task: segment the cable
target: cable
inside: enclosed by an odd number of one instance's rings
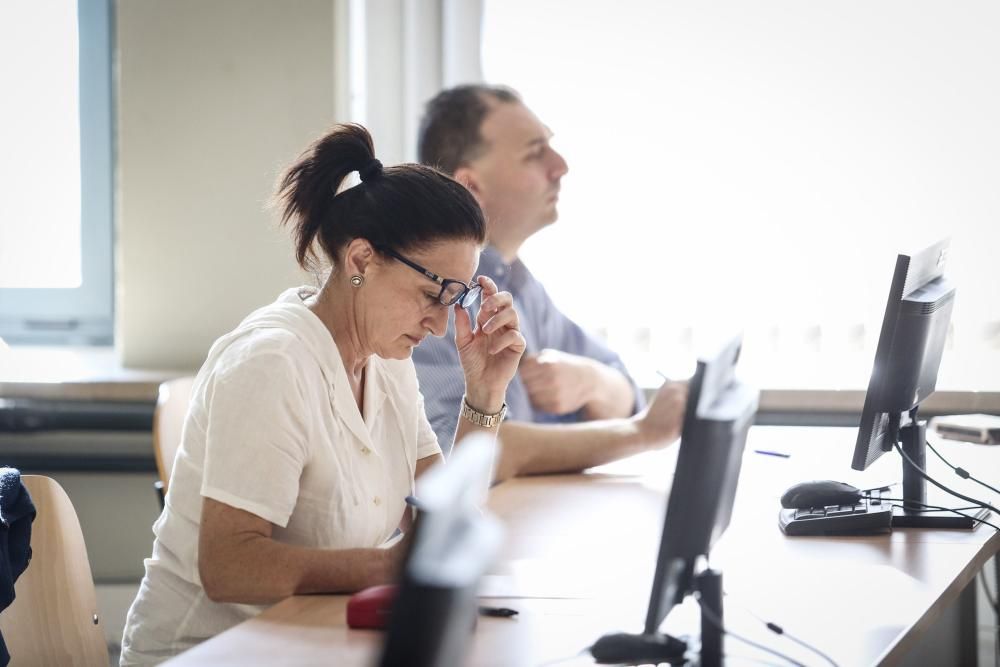
[[[901,498],[896,499],[894,498],[883,497],[882,500],[899,502],[904,503],[919,504],[923,507],[921,509],[913,508],[907,508],[912,512],[922,513],[924,512],[928,513],[938,511],[968,511],[982,509],[977,506],[970,506],[951,508],[925,505],[925,504],[914,501]],[[982,521],[978,519],[973,519],[976,521]]]
[[[817,648],[788,633],[780,626],[771,622],[767,622],[766,627],[774,633],[784,637],[814,653],[822,658],[834,667],[840,666],[828,655]]]
[[[911,501],[903,498],[893,498],[881,495],[874,499],[887,501],[909,503],[920,505],[923,509],[913,509],[910,511],[919,512],[944,511],[966,511],[980,509],[978,505],[967,506],[952,508],[941,507],[915,501]],[[872,500],[872,495],[866,492],[865,498],[870,501]],[[977,519],[975,521],[981,521]]]
[[[980,519],[965,513],[959,510],[971,508],[950,508],[923,503],[902,498],[887,498],[883,497],[882,500],[886,501],[907,503],[919,506],[924,509],[918,510],[922,512],[927,511],[947,511],[969,519],[975,522],[985,524],[1000,532],[1000,527],[984,519]],[[909,509],[904,505],[892,505],[901,509]],[[976,509],[975,506],[970,509]]]
[[[947,487],[932,478],[919,466],[910,458],[897,442],[893,442],[893,446],[897,451],[912,468],[919,473],[922,478],[948,493],[954,496],[998,514],[1000,513],[991,505],[966,496]]]
[[[811,651],[821,657],[835,667],[839,667],[835,661],[829,656],[817,648],[790,634],[777,624],[766,620],[744,605],[725,593],[726,598],[734,602],[746,612],[776,634],[783,636]]]
[[[916,511],[921,512],[944,511],[953,513],[968,519],[976,523],[980,523],[988,525],[998,531],[1000,531],[1000,527],[990,522],[950,508],[939,507],[933,507],[933,508]],[[913,510],[904,504],[900,504],[892,503],[891,506],[902,510],[913,512]],[[903,500],[903,503],[907,503],[914,504],[916,501]]]
[[[798,667],[806,667],[805,665],[782,653],[734,633],[726,629],[723,625],[721,619],[712,612],[703,602],[700,595],[694,596],[700,607],[702,613],[714,627],[724,634],[732,637],[748,645],[776,656]]]
[[[941,455],[934,447],[928,439],[926,445],[937,457],[954,471],[960,477],[964,479],[968,479],[979,484],[995,493],[1000,494],[1000,490],[974,477],[963,468],[954,466]]]

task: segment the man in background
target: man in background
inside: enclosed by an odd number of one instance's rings
[[[523,242],[556,219],[560,180],[569,171],[564,158],[550,146],[551,132],[510,88],[481,85],[465,85],[443,91],[427,103],[418,138],[419,160],[452,176],[471,191],[486,213],[488,244],[481,256],[477,275],[487,275],[513,295],[528,348],[507,393],[508,417],[499,430],[503,448],[498,465],[497,480],[517,475],[576,471],[667,444],[679,436],[687,391],[684,383],[666,383],[645,408],[641,392],[616,354],[557,309],[543,287],[518,257]],[[453,315],[445,338],[428,337],[413,353],[428,416],[441,444],[451,442],[459,418],[454,408],[461,396],[465,382],[454,345]]]

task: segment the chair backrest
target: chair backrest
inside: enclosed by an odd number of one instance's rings
[[[169,478],[181,440],[182,429],[187,412],[194,381],[194,376],[187,376],[165,382],[160,385],[157,403],[153,420],[153,443],[157,467],[164,495],[169,487]]]
[[[37,512],[32,528],[31,544],[33,553],[30,563],[15,584],[15,600],[0,616],[0,627],[11,657],[11,665],[37,665],[108,666],[109,656],[103,631],[99,623],[95,589],[84,539],[75,510],[67,494],[55,480],[42,476],[26,475],[21,477],[30,494]]]

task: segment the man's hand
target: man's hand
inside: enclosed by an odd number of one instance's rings
[[[527,355],[522,358],[519,368],[520,376],[532,404],[535,408],[552,414],[561,415],[578,411],[590,402],[597,389],[597,380],[599,376],[594,369],[595,362],[591,359],[552,349],[545,349],[536,355]]]
[[[634,417],[643,442],[649,447],[663,447],[680,437],[688,394],[688,386],[686,382],[673,382],[667,381],[659,388],[645,409]]]

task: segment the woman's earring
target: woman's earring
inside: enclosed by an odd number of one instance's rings
[[[363,285],[364,281],[364,277],[358,274],[354,274],[350,279],[351,284],[355,287],[359,287]]]

